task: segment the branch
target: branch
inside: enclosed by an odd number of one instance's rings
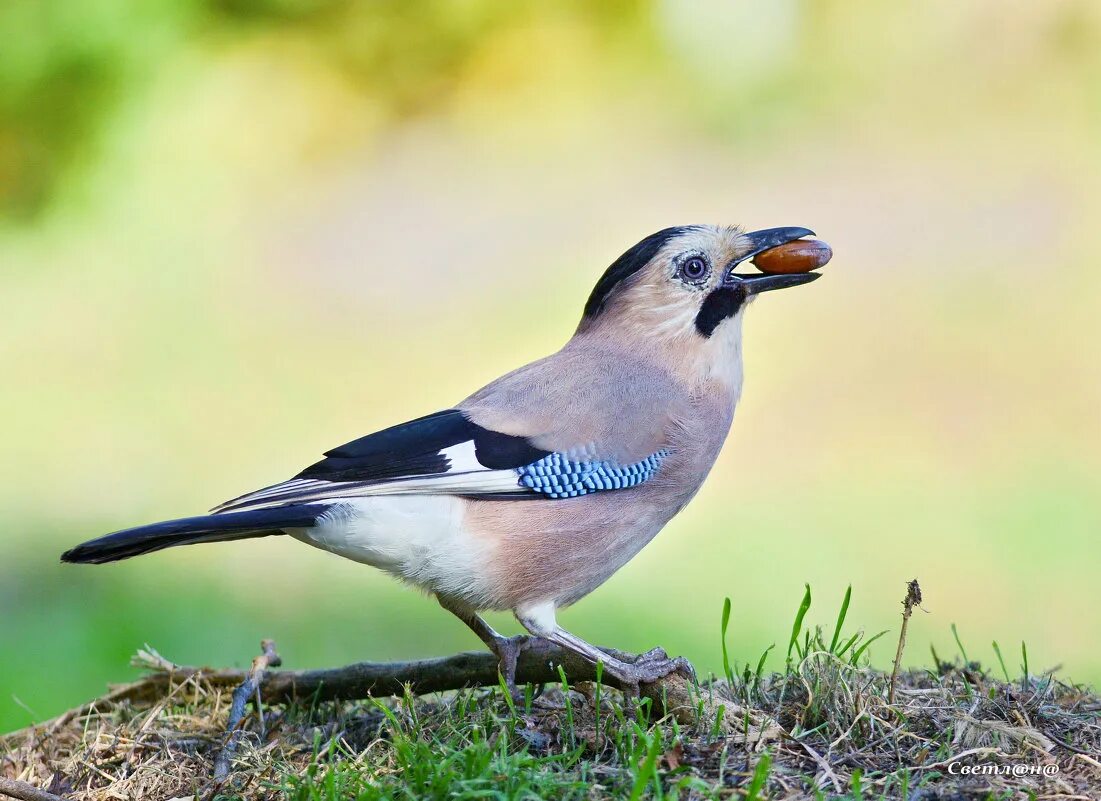
[[[244,718],[246,705],[251,697],[256,696],[258,711],[262,728],[263,724],[259,690],[269,667],[278,667],[282,662],[281,658],[275,650],[274,640],[266,639],[261,642],[262,653],[253,660],[252,665],[239,686],[234,690],[226,730],[228,735],[224,746],[217,756],[214,763],[213,777],[216,782],[226,779],[241,735],[241,725]]]
[[[416,695],[468,688],[499,686],[497,659],[490,652],[464,652],[453,656],[404,662],[377,663],[365,662],[332,669],[272,672],[262,676],[258,686],[266,703],[282,703],[298,701],[355,700],[404,694],[406,685]],[[521,653],[517,665],[516,684],[543,684],[560,682],[557,667],[561,666],[570,683],[596,681],[595,666],[574,653],[534,637]],[[156,672],[139,681],[116,690],[111,694],[112,700],[148,701],[163,696],[172,684],[195,676],[214,687],[239,687],[247,678],[247,672],[233,669],[209,669],[159,662],[151,665]],[[660,680],[640,687],[640,696],[651,699],[656,711],[673,714],[681,723],[695,723],[696,707],[688,681],[678,674],[672,674]],[[611,649],[601,650],[622,661],[633,662],[638,656]],[[625,690],[616,679],[605,672],[601,681],[607,686]]]
[[[23,801],[63,801],[60,797],[52,793],[40,789],[26,782],[0,777],[0,795],[5,795]]]

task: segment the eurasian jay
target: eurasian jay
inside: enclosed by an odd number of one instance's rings
[[[742,386],[742,321],[745,308],[758,293],[811,282],[818,274],[737,274],[734,268],[759,253],[813,233],[804,228],[777,228],[747,233],[735,227],[697,225],[668,228],[646,237],[614,261],[594,286],[574,336],[558,352],[510,372],[451,408],[356,439],[335,449],[291,479],[228,501],[205,515],[132,528],[83,543],[61,555],[64,562],[105,563],[179,545],[282,535],[385,571],[436,596],[440,604],[467,624],[499,658],[503,677],[513,685],[517,657],[527,638],[498,635],[478,614],[481,610],[511,610],[526,630],[596,662],[625,685],[634,686],[691,666],[655,650],[632,664],[609,655],[557,625],[555,612],[589,594],[636,554],[694,497],[715,461],[729,430]]]

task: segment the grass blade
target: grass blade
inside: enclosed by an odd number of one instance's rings
[[[862,635],[862,631],[859,631],[854,634],[839,647],[836,653],[838,657],[843,658],[844,654],[851,649]]]
[[[557,670],[560,678],[566,715],[566,722],[569,734],[568,739],[570,749],[576,745],[575,734],[575,726],[572,702],[570,695],[570,688],[567,677],[561,665],[557,665]]]
[[[596,745],[597,756],[602,750],[601,702],[601,698],[603,671],[604,661],[598,661],[595,668],[596,674],[594,711],[595,715]]]
[[[733,687],[734,681],[733,672],[730,664],[727,643],[727,633],[731,612],[731,601],[728,596],[724,600],[721,622],[721,638],[723,665],[724,673],[729,684]]]
[[[768,654],[775,646],[774,642],[768,646],[762,654],[758,662],[754,676],[755,676],[755,686],[759,684],[762,678],[765,664]]]
[[[786,660],[790,667],[791,655],[792,651],[797,645],[800,632],[801,632],[804,618],[811,605],[811,590],[809,584],[805,584],[805,592],[799,607],[794,621],[791,635],[787,651]]]
[[[755,768],[753,776],[746,792],[746,801],[760,801],[761,797],[760,793],[764,787],[770,772],[771,764],[771,757],[767,752],[762,754]]]
[[[503,675],[498,671],[498,686],[508,708],[514,725],[518,722],[515,702]]]
[[[847,613],[851,597],[852,588],[850,583],[846,590],[829,648],[829,653],[834,654]]]
[[[860,657],[874,641],[885,635],[890,630],[884,630],[879,632],[864,642],[853,655],[851,662],[855,666]]]
[[[958,634],[957,628],[955,623],[951,623],[951,630],[956,643],[962,656],[965,669],[970,663],[970,661]]]
[[[862,801],[863,797],[862,782],[863,771],[858,768],[853,771],[851,778],[851,798],[855,801]]]
[[[996,640],[991,643],[995,652],[1007,684],[1011,681],[998,643]]]
[[[630,801],[639,801],[652,777],[657,780],[656,765],[661,743],[661,737],[656,731],[650,739],[649,745],[645,759],[635,779],[630,796]]]
[[[722,735],[722,723],[726,710],[726,705],[720,704],[717,710],[714,723],[711,732],[711,739],[716,740]]]

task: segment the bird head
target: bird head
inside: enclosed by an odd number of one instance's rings
[[[585,307],[579,333],[600,325],[632,330],[633,338],[707,340],[720,337],[735,326],[745,306],[762,292],[808,283],[819,277],[819,273],[771,274],[737,274],[735,268],[762,252],[814,233],[806,228],[787,227],[745,232],[736,227],[699,225],[667,228],[641,240],[613,262],[594,287]]]

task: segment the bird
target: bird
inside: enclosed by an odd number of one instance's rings
[[[227,501],[206,514],[131,528],[82,543],[60,556],[67,563],[108,563],[180,545],[283,536],[382,570],[430,595],[468,626],[497,658],[503,679],[515,690],[516,662],[522,650],[538,637],[596,664],[626,687],[636,687],[676,672],[691,674],[691,665],[656,648],[633,661],[613,656],[560,626],[556,612],[584,598],[636,555],[696,495],[717,458],[730,430],[743,385],[742,327],[745,308],[762,293],[812,282],[819,273],[745,274],[734,270],[760,253],[813,234],[808,228],[785,227],[751,231],[725,224],[668,227],[642,239],[612,262],[589,293],[577,330],[559,351],[507,373],[453,406],[359,438],[324,453],[323,458],[290,479]],[[486,611],[511,611],[528,634],[509,637],[496,632],[481,616]]]

